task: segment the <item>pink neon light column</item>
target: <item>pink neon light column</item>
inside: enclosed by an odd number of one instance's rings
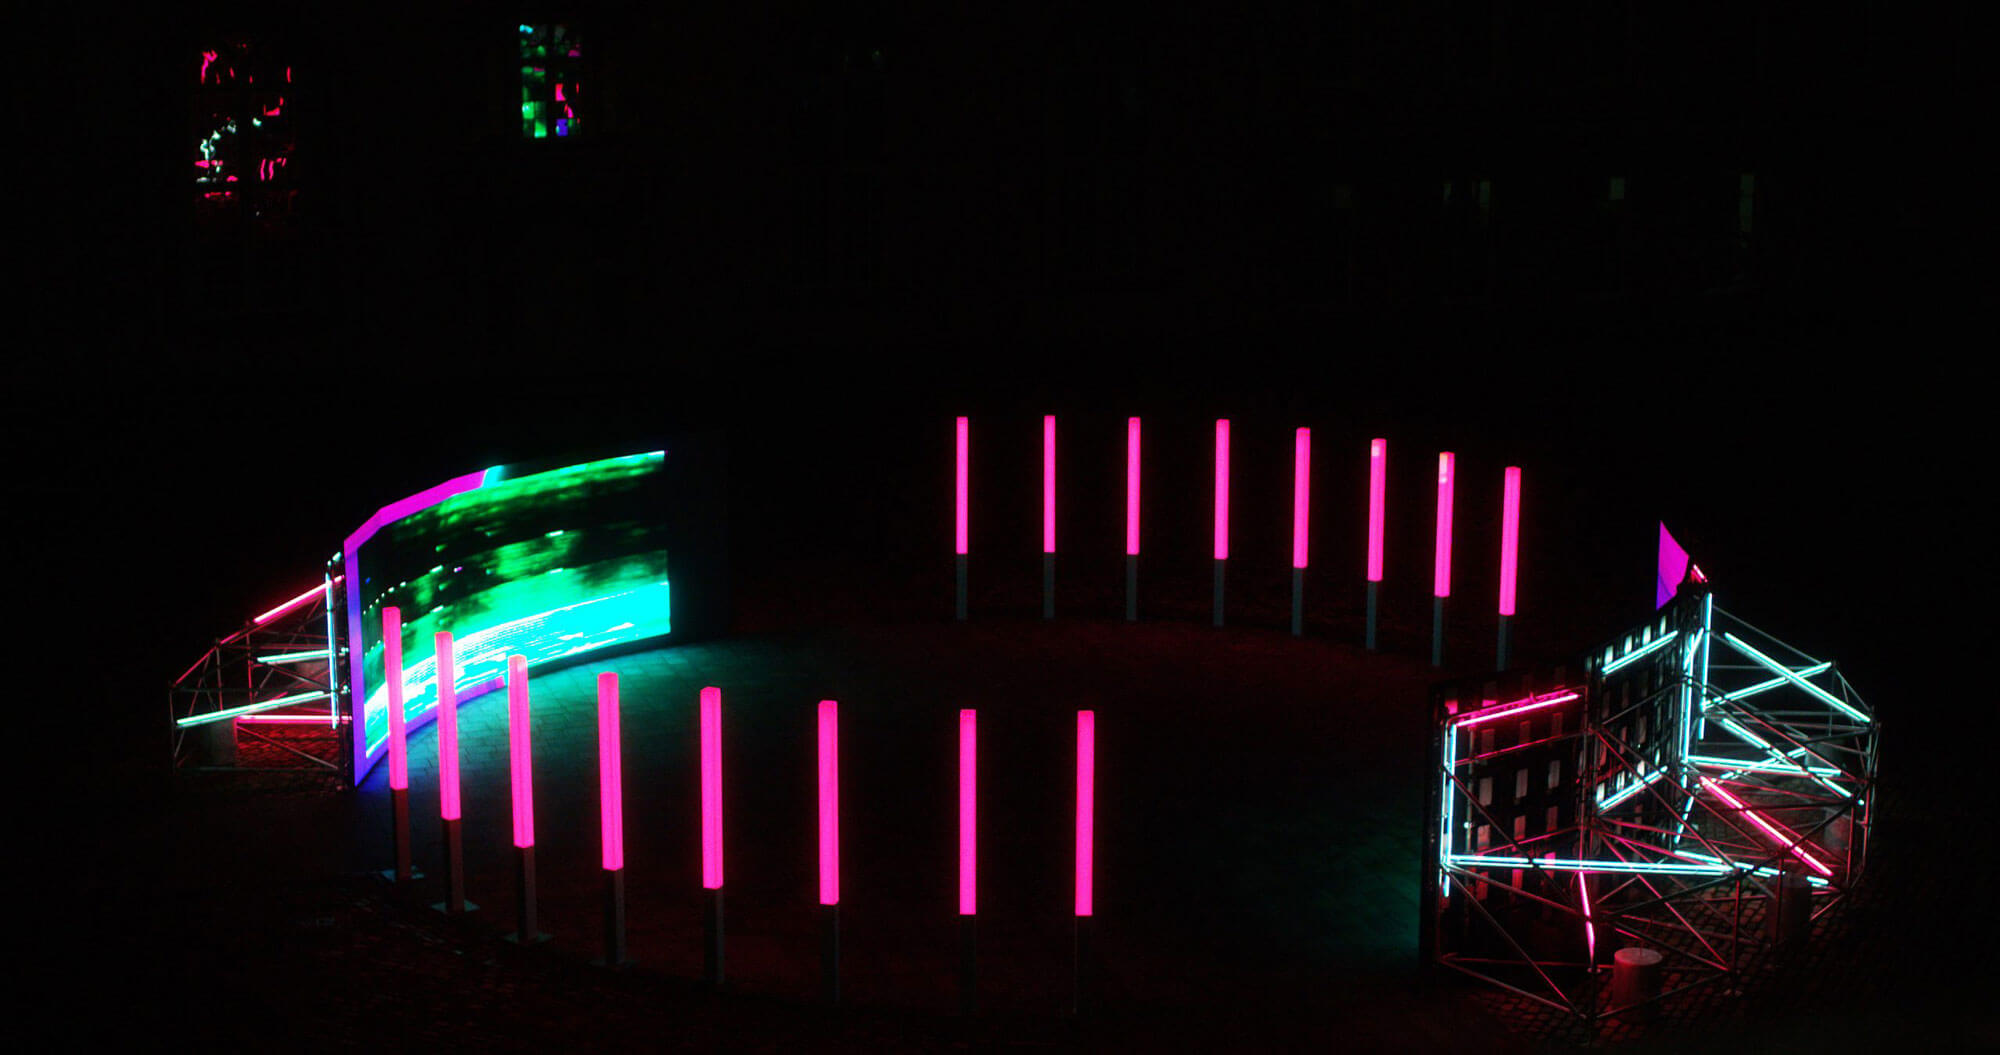
[[[1230,424],[1228,419],[1218,419],[1215,424],[1215,457],[1213,558],[1218,561],[1227,559],[1229,540],[1229,460]]]
[[[399,608],[391,606],[383,609],[382,615],[384,650],[384,676],[388,693],[389,727],[389,785],[392,790],[408,790],[408,767],[405,716],[402,652],[402,626]]]
[[[1045,415],[1043,421],[1043,455],[1042,550],[1045,555],[1055,553],[1056,523],[1055,517],[1056,435],[1055,431],[1056,421],[1054,415]]]
[[[1141,419],[1137,417],[1128,418],[1126,472],[1125,552],[1128,556],[1137,556],[1140,551],[1139,523],[1140,519],[1140,470],[1141,448]]]
[[[839,842],[837,701],[823,699],[818,708],[819,903],[826,906],[838,905],[840,897],[839,876]]]
[[[1300,427],[1295,431],[1295,454],[1292,565],[1295,569],[1307,568],[1310,459],[1310,428]]]
[[[1367,581],[1378,583],[1384,578],[1384,518],[1385,514],[1387,442],[1385,438],[1374,438],[1370,445],[1370,458],[1367,571]]]
[[[703,885],[706,889],[719,890],[723,887],[723,840],[721,762],[721,692],[719,687],[706,687],[701,690],[700,701],[702,844]]]
[[[1438,485],[1435,534],[1434,581],[1434,597],[1445,598],[1450,596],[1451,559],[1455,455],[1451,452],[1441,452],[1438,457]]]
[[[1520,467],[1510,466],[1505,469],[1503,489],[1503,517],[1500,561],[1499,614],[1512,617],[1516,610],[1519,510],[1520,503],[1521,473]]]
[[[437,632],[434,636],[434,648],[437,660],[439,698],[437,716],[439,759],[440,814],[442,820],[453,821],[461,819],[460,771],[455,680],[456,674],[453,637],[449,632]]]
[[[624,862],[622,799],[622,774],[618,675],[613,672],[601,672],[597,677],[601,831],[603,866],[608,872],[622,869]]]
[[[507,662],[508,720],[514,846],[525,849],[534,846],[534,827],[529,687],[526,656],[510,655]]]
[[[959,911],[964,917],[976,914],[977,817],[976,800],[976,709],[962,709],[959,713]]]
[[[1088,917],[1093,914],[1094,786],[1094,749],[1095,733],[1094,710],[1079,710],[1077,714],[1077,775],[1075,845],[1075,916]]]
[[[955,554],[962,556],[968,554],[969,535],[968,518],[969,486],[969,421],[967,417],[960,416],[956,420],[955,493]]]

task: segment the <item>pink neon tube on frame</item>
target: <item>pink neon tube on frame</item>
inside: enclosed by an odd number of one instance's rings
[[[1301,426],[1295,432],[1295,457],[1292,565],[1295,569],[1306,569],[1308,558],[1308,529],[1310,454],[1310,430]]]
[[[1520,467],[1509,466],[1505,469],[1503,489],[1503,513],[1499,601],[1499,615],[1514,616],[1516,609],[1519,505],[1520,501]]]
[[[821,905],[837,905],[839,901],[839,853],[837,703],[832,700],[822,700],[818,709],[819,900]]]
[[[1367,582],[1379,582],[1383,580],[1384,552],[1384,512],[1386,493],[1386,438],[1371,439],[1370,450],[1369,517],[1368,528]]]
[[[1584,920],[1588,957],[1588,962],[1595,964],[1595,932],[1593,915],[1589,899],[1588,876],[1580,873],[1578,879],[1581,906]]]
[[[1213,555],[1215,560],[1225,560],[1228,554],[1229,445],[1229,419],[1217,419],[1215,426],[1215,479],[1214,542]]]
[[[434,649],[437,665],[438,704],[436,725],[438,729],[440,816],[445,820],[461,819],[460,774],[455,677],[456,673],[453,638],[449,632],[437,632],[434,636]]]
[[[382,612],[384,651],[384,678],[387,686],[389,721],[389,787],[394,790],[408,790],[408,768],[405,720],[402,651],[402,626],[399,607],[388,606]]]
[[[1043,553],[1052,555],[1055,551],[1056,522],[1055,517],[1055,481],[1056,467],[1055,444],[1055,416],[1046,414],[1043,421],[1043,494],[1042,523]]]
[[[508,720],[514,844],[518,849],[534,846],[534,830],[529,688],[526,656],[510,655],[507,662]]]
[[[295,597],[257,616],[252,620],[253,624],[260,625],[309,601],[315,596],[324,593],[328,586],[324,582]],[[333,585],[338,585],[344,576],[334,576]]]
[[[622,818],[622,765],[620,745],[618,674],[606,671],[599,674],[597,680],[598,706],[598,745],[600,780],[601,835],[604,869],[612,871],[622,869],[624,862],[624,847]]]
[[[1831,869],[1804,849],[1800,837],[1779,825],[1766,819],[1716,782],[1706,777],[1700,777],[1700,784],[1736,809],[1768,836],[1785,847],[1807,865],[1824,877],[1831,878],[1833,874]]]
[[[976,804],[976,709],[962,709],[959,714],[959,914],[968,916],[976,914],[977,815]]]
[[[969,470],[969,419],[962,416],[956,419],[955,490],[955,553],[965,556],[968,552],[969,533],[968,528]]]
[[[1094,710],[1079,710],[1077,714],[1077,774],[1075,870],[1075,916],[1086,917],[1093,915],[1094,783]]]
[[[1141,419],[1137,417],[1128,417],[1126,488],[1125,551],[1127,555],[1135,556],[1139,554],[1140,476]]]
[[[700,699],[700,728],[703,886],[707,889],[722,889],[724,876],[721,762],[721,690],[713,686],[702,688]]]
[[[1482,709],[1464,716],[1453,724],[1454,728],[1463,728],[1499,718],[1512,716],[1572,701],[1580,697],[1575,691],[1560,690],[1551,695],[1518,700],[1490,709]]]
[[[1450,594],[1451,558],[1455,455],[1451,452],[1440,452],[1438,462],[1438,489],[1435,536],[1434,581],[1434,597],[1447,598]]]

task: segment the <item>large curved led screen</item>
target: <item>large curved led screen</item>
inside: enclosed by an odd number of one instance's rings
[[[663,495],[665,452],[655,451],[558,467],[504,466],[461,476],[384,508],[347,539],[344,550],[355,781],[360,782],[387,750],[388,722],[381,612],[390,605],[402,610],[405,722],[409,731],[434,718],[438,697],[434,633],[448,630],[454,637],[457,694],[460,701],[503,685],[507,656],[524,655],[532,667],[625,642],[667,635],[672,629]]]

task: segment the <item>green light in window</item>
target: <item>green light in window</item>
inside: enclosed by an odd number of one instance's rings
[[[542,120],[538,119],[533,122],[533,138],[546,138],[548,133],[546,123]]]

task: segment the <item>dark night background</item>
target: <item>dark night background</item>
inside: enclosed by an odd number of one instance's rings
[[[1388,435],[1404,527],[1392,534],[1390,604],[1421,606],[1428,562],[1428,461],[1439,448],[1461,451],[1465,589],[1490,608],[1487,517],[1502,464],[1526,469],[1521,647],[1553,657],[1648,610],[1654,521],[1665,518],[1743,617],[1840,666],[1884,718],[1884,778],[1943,794],[1976,786],[1965,716],[1992,717],[1991,695],[1938,672],[1986,588],[1990,448],[1973,419],[1985,342],[1948,324],[1973,302],[1962,140],[1970,32],[1962,6],[1303,1],[1241,5],[565,5],[168,5],[141,16],[79,8],[59,19],[44,57],[65,70],[57,207],[23,206],[49,232],[7,386],[9,443],[28,481],[9,503],[31,597],[55,597],[70,655],[43,683],[89,713],[88,730],[59,735],[58,769],[91,774],[64,809],[156,793],[164,784],[163,688],[216,635],[310,583],[339,539],[380,504],[467,469],[610,442],[709,435],[729,447],[731,545],[741,587],[784,580],[774,569],[840,566],[910,587],[882,604],[802,603],[798,619],[941,618],[949,607],[949,419],[975,415],[975,471],[988,467],[973,543],[996,579],[1011,558],[1031,591],[1037,417],[1063,415],[1067,537],[1115,576],[1119,420],[1147,417],[1149,546],[1162,576],[1204,588],[1208,421],[1236,421],[1241,581],[1282,583],[1289,429],[1316,432],[1315,604],[1358,607],[1365,440]],[[202,42],[233,31],[290,56],[296,71],[298,222],[280,237],[194,211],[192,81]],[[513,19],[568,22],[583,35],[595,108],[578,138],[524,141],[515,111]],[[129,897],[121,866],[98,864],[104,889]],[[743,596],[746,613],[787,606]]]

